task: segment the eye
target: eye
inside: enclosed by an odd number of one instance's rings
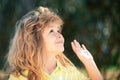
[[[52,28],[50,31],[51,32],[49,33],[54,32]]]

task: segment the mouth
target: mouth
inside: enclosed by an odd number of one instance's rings
[[[63,44],[65,42],[62,40],[58,41],[55,43],[59,44]]]

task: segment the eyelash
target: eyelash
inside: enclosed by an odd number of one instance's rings
[[[52,30],[50,30],[50,33],[54,31]]]
[[[61,33],[60,29],[59,31],[58,29],[58,33]]]
[[[51,28],[50,33],[55,31],[52,29]],[[61,31],[59,30],[56,32],[61,33]]]

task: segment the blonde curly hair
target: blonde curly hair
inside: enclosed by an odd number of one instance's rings
[[[15,26],[16,28],[15,34],[12,40],[11,39],[8,55],[8,60],[9,64],[12,68],[11,74],[15,75],[13,76],[17,76],[21,75],[26,77],[27,79],[28,80],[45,80],[43,72],[43,62],[41,52],[42,54],[42,37],[41,33],[43,32],[45,28],[49,27],[49,24],[56,21],[59,21],[61,26],[63,23],[63,22],[60,17],[48,8],[46,7],[38,7],[38,8],[28,13],[24,16],[17,22]],[[56,57],[60,62],[63,66],[67,67],[67,65],[72,65],[72,64],[66,56],[62,53],[56,56]],[[26,76],[22,73],[26,70],[28,70],[29,71],[27,76]]]

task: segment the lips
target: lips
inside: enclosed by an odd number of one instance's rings
[[[62,40],[58,41],[55,43],[59,44],[63,44],[65,42]]]

